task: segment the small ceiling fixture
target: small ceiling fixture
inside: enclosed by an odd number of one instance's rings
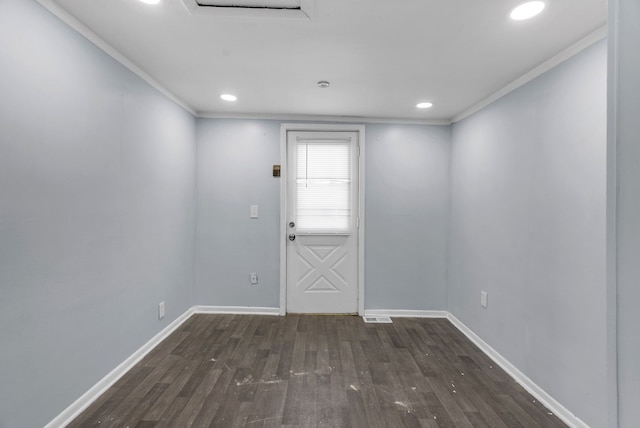
[[[221,97],[220,98],[226,101],[236,101],[237,99],[238,98],[234,95],[230,94],[223,94],[219,96]]]
[[[421,102],[417,104],[416,107],[422,109],[431,108],[433,105],[433,103],[429,102]]]
[[[159,3],[161,1],[159,0],[139,0],[142,2],[148,4],[154,5]]]
[[[330,82],[322,80],[317,83],[318,87],[323,88],[328,88],[330,86]]]
[[[545,2],[540,0],[536,1],[531,1],[523,3],[516,7],[511,11],[510,17],[514,20],[526,20],[532,18],[542,12],[545,7]]]

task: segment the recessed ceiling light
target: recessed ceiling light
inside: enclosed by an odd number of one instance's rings
[[[139,0],[142,2],[148,4],[154,5],[159,3],[161,1],[159,0]]]
[[[223,94],[219,96],[221,97],[220,98],[226,101],[236,101],[237,99],[238,98],[234,95],[230,94]]]
[[[530,1],[525,3],[521,4],[512,10],[510,17],[514,20],[524,20],[529,19],[537,15],[542,12],[545,7],[545,1]]]
[[[433,103],[429,102],[421,102],[417,104],[416,107],[422,109],[431,108],[433,105]]]
[[[326,81],[320,81],[316,84],[318,84],[318,87],[323,88],[328,88],[330,86],[330,82]]]

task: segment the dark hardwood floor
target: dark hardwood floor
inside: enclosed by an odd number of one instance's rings
[[[359,316],[302,316],[194,315],[79,416],[69,427],[423,427],[565,427],[563,423],[523,389],[445,319],[394,319],[392,324],[365,324]]]

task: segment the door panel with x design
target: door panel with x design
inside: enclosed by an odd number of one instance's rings
[[[311,245],[306,247],[300,248],[301,252],[299,256],[308,269],[297,281],[297,287],[303,288],[305,293],[326,292],[339,292],[349,286],[344,276],[345,272],[340,272],[340,267],[347,255],[343,248],[337,245]]]
[[[348,236],[299,236],[293,246],[295,250],[298,262],[293,267],[291,274],[295,281],[295,290],[290,291],[297,297],[288,302],[289,310],[293,312],[306,312],[308,308],[313,308],[313,312],[320,313],[354,313],[357,309],[353,303],[353,297],[357,291],[353,284],[356,283],[355,273],[351,266],[355,255],[346,250],[350,247],[345,243],[353,237]]]

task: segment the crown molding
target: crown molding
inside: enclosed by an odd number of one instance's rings
[[[449,123],[455,123],[468,117],[511,92],[521,87],[570,58],[592,45],[603,39],[607,36],[608,26],[605,24],[589,34],[585,37],[557,54],[534,68],[509,84],[458,114],[451,119]]]
[[[150,85],[178,105],[193,115],[200,118],[225,119],[242,119],[320,122],[345,123],[426,125],[447,126],[462,120],[468,117],[511,92],[517,89],[606,37],[608,29],[607,23],[598,28],[574,44],[542,63],[512,82],[450,119],[425,119],[348,116],[313,115],[278,114],[236,113],[225,113],[201,111],[197,111],[162,85],[142,69],[52,0],[36,0],[40,5]]]
[[[198,112],[197,117],[201,118],[218,119],[243,119],[266,120],[317,122],[346,123],[351,123],[374,124],[378,123],[385,124],[402,124],[447,126],[451,124],[451,120],[441,119],[428,120],[393,118],[383,118],[355,116],[302,115],[272,114],[217,113],[211,112]]]
[[[190,106],[166,88],[133,62],[123,55],[112,46],[76,18],[61,7],[52,0],[36,0],[40,5],[100,49],[142,79],[151,86],[172,101],[196,117],[196,111]]]

